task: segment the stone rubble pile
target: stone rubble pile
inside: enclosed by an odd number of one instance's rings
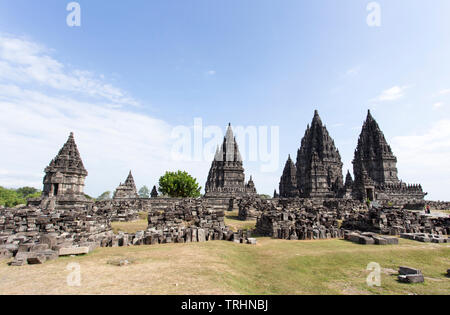
[[[384,208],[380,210],[374,209],[368,213],[368,223],[374,227],[372,231],[380,234],[397,235],[404,233],[426,233],[431,234],[446,235],[450,234],[450,218],[435,218],[424,215],[420,213],[401,209],[391,208]]]
[[[248,196],[250,197],[241,198],[237,201],[239,209],[238,215],[239,219],[244,221],[247,220],[256,220],[262,213],[267,211],[281,209],[280,207],[277,208],[275,201],[263,199],[255,196]]]
[[[340,228],[339,223],[341,215],[336,212],[327,211],[326,209],[306,209],[308,210],[286,211],[273,211],[265,212],[258,218],[256,226],[256,232],[261,235],[282,239],[299,240],[305,240],[337,238],[342,238],[344,235],[344,230]]]
[[[370,232],[382,235],[399,235],[403,233],[425,233],[435,235],[450,235],[450,218],[440,217],[430,217],[417,212],[405,210],[399,207],[372,208],[368,211],[362,204],[355,204],[353,200],[349,202],[333,200],[312,203],[308,200],[294,199],[284,201],[280,199],[277,205],[273,205],[268,210],[260,207],[261,212],[257,220],[257,232],[262,235],[285,239],[307,239],[340,238],[344,237],[343,230],[352,231]],[[259,203],[252,203],[253,207]]]
[[[255,244],[256,240],[250,237],[250,231],[242,231],[234,232],[225,226],[225,211],[210,210],[202,200],[194,199],[188,199],[184,201],[174,204],[172,208],[164,211],[150,211],[148,217],[148,227],[146,231],[140,231],[134,234],[119,233],[119,235],[103,240],[102,246],[152,245],[154,244],[179,243],[202,242],[216,240],[223,240],[232,241],[238,243]]]
[[[115,199],[111,200],[97,201],[93,207],[98,209],[102,212],[107,214],[110,218],[111,222],[125,222],[134,221],[139,219],[139,213],[145,211],[146,209],[141,200],[137,199]]]
[[[91,249],[95,248],[105,236],[112,235],[109,219],[107,215],[101,211],[88,208],[84,209],[78,208],[71,210],[43,210],[32,206],[0,210],[0,257],[14,257],[13,265],[17,265],[41,263],[59,257],[61,249],[68,249],[76,247],[85,246]]]
[[[436,210],[450,210],[450,202],[436,201],[426,201],[425,203],[428,207],[429,205],[431,209]]]

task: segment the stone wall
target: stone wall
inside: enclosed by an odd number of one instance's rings
[[[332,198],[328,199],[300,198],[285,198],[263,199],[256,197],[246,197],[238,200],[239,210],[239,218],[242,220],[250,220],[258,218],[263,213],[271,210],[286,211],[294,211],[299,210],[328,208],[335,209],[349,209],[368,210],[367,206],[363,203],[355,200],[349,199]]]
[[[99,201],[95,203],[94,207],[103,213],[108,216],[111,222],[125,222],[137,220],[139,219],[139,213],[141,212],[148,211],[147,205],[139,199],[113,199],[109,200]]]
[[[237,202],[232,198],[204,198],[200,199],[180,198],[148,198],[144,199],[140,198],[131,198],[129,199],[115,199],[95,202],[94,207],[107,214],[110,218],[112,222],[124,222],[133,221],[139,219],[139,212],[161,211],[172,210],[176,207],[175,206],[191,200],[202,200],[202,203],[212,211],[225,211],[237,209]]]
[[[425,201],[425,204],[429,206],[433,210],[450,210],[450,202],[438,201]]]

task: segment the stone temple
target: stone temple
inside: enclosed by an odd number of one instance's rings
[[[137,198],[139,197],[137,191],[133,176],[131,171],[131,169],[127,178],[123,184],[121,183],[116,189],[114,194],[113,199],[124,199]]]
[[[84,194],[84,185],[85,179],[88,173],[83,164],[81,157],[74,139],[74,134],[70,132],[70,136],[57,155],[45,169],[45,176],[43,180],[43,192],[42,197],[37,200],[32,200],[31,203],[38,204],[44,208],[53,208],[57,205],[64,206],[76,206],[77,204],[81,206],[89,202]]]
[[[369,110],[360,135],[354,157],[353,164],[355,178],[353,188],[353,195],[355,199],[362,200],[389,200],[393,199],[418,200],[423,200],[426,193],[423,192],[421,185],[416,184],[410,185],[404,183],[398,179],[397,160],[386,140],[384,135],[376,121]]]
[[[295,165],[292,160],[290,154],[288,158],[280,181],[279,188],[279,192],[281,196],[287,198],[291,198],[299,196],[297,185],[297,175],[296,177],[297,170]],[[274,198],[276,198],[276,191],[274,194]]]
[[[304,198],[315,198],[338,197],[342,193],[344,184],[343,183],[341,156],[327,130],[323,124],[317,110],[316,109],[311,125],[307,127],[305,134],[301,142],[301,146],[297,154],[297,162],[295,166],[296,173],[294,177],[294,165],[289,156],[280,183],[280,197],[288,198],[298,196]]]
[[[311,126],[308,126],[301,143],[301,147],[298,151],[297,160],[295,165],[289,157],[280,180],[279,190],[281,198],[342,198],[349,199],[392,202],[414,205],[420,208],[426,195],[419,184],[406,184],[398,179],[397,160],[386,140],[384,135],[379,126],[369,111],[360,135],[353,162],[353,171],[355,178],[348,172],[343,184],[342,168],[343,164],[338,150],[335,145],[326,128],[323,124],[316,110]]]
[[[256,194],[256,190],[252,178],[246,185],[243,164],[240,152],[230,124],[229,124],[223,143],[220,147],[217,148],[215,156],[211,166],[205,187],[205,197],[236,197],[251,194]]]

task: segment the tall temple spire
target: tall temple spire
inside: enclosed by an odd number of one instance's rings
[[[301,196],[306,197],[314,197],[337,196],[343,185],[342,167],[341,156],[335,146],[334,140],[330,136],[325,126],[324,126],[317,110],[315,110],[313,119],[311,125],[307,127],[305,134],[301,142],[301,146],[297,155],[297,185]]]
[[[295,197],[299,195],[297,185],[297,179],[296,174],[297,170],[295,165],[292,160],[290,155],[289,155],[284,168],[282,176],[280,180],[279,187],[280,197],[286,198]]]
[[[232,195],[248,193],[246,184],[242,159],[237,142],[230,123],[228,126],[222,145],[217,148],[208,176],[207,182],[205,186],[206,196],[217,195]]]
[[[362,175],[363,169],[366,171],[370,179],[374,181],[375,184],[398,183],[397,168],[396,166],[397,160],[385,138],[385,137],[378,124],[369,110],[366,120],[363,125],[361,133],[358,140],[358,143],[353,161],[354,167],[355,180]]]
[[[359,138],[353,161],[354,177],[353,197],[360,200],[384,200],[401,197],[406,199],[423,201],[425,194],[420,185],[412,188],[398,179],[398,173],[396,165],[397,159],[394,155],[379,126],[369,110]]]

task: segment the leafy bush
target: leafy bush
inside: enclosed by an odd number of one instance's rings
[[[17,189],[8,189],[0,186],[0,206],[10,207],[14,207],[18,205],[26,204],[27,199],[32,198],[37,198],[41,196],[42,192],[37,189],[30,187],[24,187]]]
[[[172,197],[182,197],[184,198],[189,197],[196,198],[201,196],[200,192],[201,188],[197,182],[195,178],[194,178],[186,172],[180,171],[176,172],[166,172],[164,176],[159,179],[159,191],[164,195]]]

